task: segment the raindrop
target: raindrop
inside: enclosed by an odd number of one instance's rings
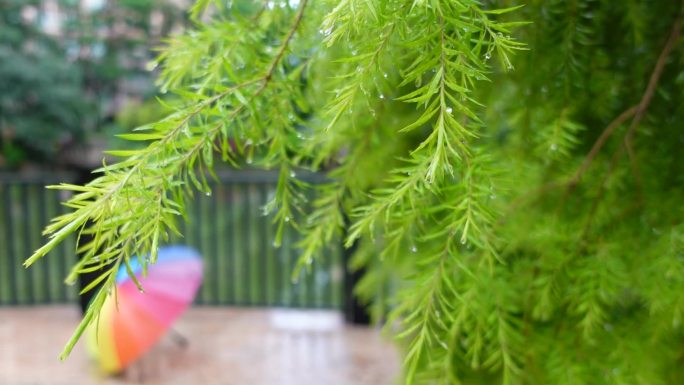
[[[319,30],[320,33],[325,36],[329,36],[331,34],[332,30],[332,26],[324,30],[323,29]]]
[[[447,106],[446,111],[448,114],[452,114],[453,110],[452,107],[448,107]]]
[[[550,150],[553,151],[557,151],[558,147],[557,144],[553,143],[550,146]]]
[[[290,221],[290,217],[288,216],[287,215],[284,219],[285,222],[289,222]]]
[[[253,163],[253,159],[250,157],[246,159],[246,163],[248,164],[252,164]]]
[[[496,199],[496,195],[495,194],[491,194],[490,197],[491,200],[495,200]]]
[[[278,242],[274,240],[272,243],[272,246],[275,248],[279,247],[279,246]]]
[[[383,77],[386,78],[388,78],[388,74],[387,73],[383,73]]]
[[[379,94],[379,98],[382,99],[386,98],[385,97],[384,94]]]
[[[352,50],[351,53],[353,56],[356,56],[358,52],[357,50]]]
[[[412,253],[417,253],[418,250],[416,246],[414,245],[412,245],[410,249]]]
[[[463,244],[466,244],[467,240],[465,237],[462,237],[460,241],[462,245]]]
[[[142,293],[144,293],[144,289],[143,288],[139,288],[139,292]]]
[[[488,52],[487,52],[484,57],[486,59],[484,60],[489,60],[491,58],[491,54]]]
[[[293,170],[291,170],[289,175],[291,178],[295,178],[296,176],[296,172]]]

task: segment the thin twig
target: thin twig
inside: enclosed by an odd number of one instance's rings
[[[302,21],[303,15],[307,5],[308,0],[302,0],[299,6],[299,8],[293,24],[279,50],[264,78],[266,82],[270,81],[273,74],[279,63],[283,57],[285,52],[289,46],[289,44],[294,34],[297,30]]]
[[[582,177],[607,141],[617,128],[630,118],[636,114],[639,105],[630,108],[622,113],[611,122],[604,130],[594,144],[575,174],[567,184],[572,187],[579,183]]]
[[[656,65],[650,77],[648,85],[640,102],[633,120],[624,138],[624,143],[632,165],[632,170],[638,187],[641,192],[642,184],[642,180],[634,153],[632,144],[634,135],[637,128],[644,116],[651,102],[663,71],[668,57],[674,48],[680,36],[682,17],[681,11],[674,24],[668,39],[656,63]]]
[[[600,184],[598,193],[593,203],[583,231],[582,240],[588,233],[589,228],[598,209],[598,205],[602,198],[605,191],[605,185],[610,176],[615,169],[618,161],[625,150],[629,155],[632,165],[632,170],[636,180],[639,196],[641,196],[641,178],[631,144],[636,129],[645,115],[652,99],[665,66],[668,57],[674,48],[680,36],[681,23],[684,12],[680,12],[674,23],[672,30],[666,43],[658,58],[656,65],[651,75],[646,89],[636,109],[633,119],[624,138],[623,146],[620,146],[613,156],[608,170],[604,176]]]
[[[629,119],[633,118],[624,138],[624,148],[620,147],[614,156],[609,169],[613,169],[612,163],[616,161],[622,155],[622,151],[626,150],[632,162],[632,168],[638,186],[642,184],[632,145],[633,134],[643,118],[653,97],[668,57],[675,47],[680,34],[683,13],[681,11],[674,24],[668,39],[658,58],[646,89],[639,103],[626,110],[616,117],[603,131],[572,178],[566,182],[554,182],[548,183],[514,200],[505,212],[511,212],[523,204],[528,198],[544,194],[551,190],[564,187],[572,188],[576,186],[593,162],[600,151],[614,132]],[[600,192],[608,178],[607,175],[601,183]]]

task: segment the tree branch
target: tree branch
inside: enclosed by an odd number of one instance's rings
[[[674,48],[680,36],[682,14],[680,13],[676,20],[666,43],[657,60],[656,65],[651,75],[646,89],[640,101],[637,105],[630,108],[622,113],[609,124],[599,137],[572,179],[567,183],[569,187],[573,187],[580,182],[582,176],[587,170],[598,153],[616,129],[630,118],[634,117],[630,125],[624,140],[627,151],[633,164],[633,170],[636,170],[636,162],[632,148],[632,141],[634,133],[644,116],[649,106],[654,94],[666,63],[668,57]],[[634,174],[638,181],[640,180],[639,174]]]
[[[680,12],[674,23],[672,30],[666,43],[657,60],[656,65],[651,75],[646,89],[638,105],[636,106],[633,119],[624,138],[624,147],[621,146],[615,153],[611,161],[609,169],[599,185],[599,191],[593,203],[583,231],[582,240],[586,237],[605,190],[605,185],[610,176],[615,169],[618,161],[625,149],[629,156],[632,164],[632,169],[641,197],[641,178],[631,144],[636,129],[645,115],[656,89],[668,57],[674,48],[680,36],[681,23],[684,12]]]
[[[579,183],[582,177],[607,141],[617,128],[635,115],[638,109],[638,105],[630,108],[622,113],[611,122],[604,130],[594,144],[582,164],[578,169],[575,174],[567,184],[569,187],[573,187]]]
[[[642,180],[636,160],[632,144],[635,131],[643,118],[650,104],[665,66],[667,59],[674,48],[680,36],[682,17],[683,12],[680,12],[674,24],[668,39],[656,63],[656,65],[650,77],[648,85],[640,102],[637,107],[636,113],[628,130],[624,139],[624,143],[632,165],[632,170],[638,186],[641,190]]]

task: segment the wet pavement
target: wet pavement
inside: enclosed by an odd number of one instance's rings
[[[66,362],[60,362],[57,357],[63,345],[80,320],[76,307],[60,307],[0,308],[0,385],[122,385],[126,384],[171,385],[393,385],[400,374],[399,360],[395,348],[375,329],[345,325],[338,313],[329,311],[307,311],[272,309],[214,308],[202,307],[190,309],[177,323],[175,329],[191,342],[184,348],[166,336],[154,349],[118,377],[104,377],[98,374],[86,354],[83,346],[78,345]]]

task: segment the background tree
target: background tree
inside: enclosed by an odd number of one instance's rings
[[[359,243],[354,264],[369,269],[357,291],[376,305],[375,314],[405,346],[405,379],[408,384],[655,384],[682,383],[682,290],[684,286],[682,204],[682,116],[684,72],[681,33],[683,5],[680,1],[532,0],[524,7],[515,1],[435,0],[269,1],[252,5],[201,0],[191,9],[195,29],[170,41],[160,57],[162,89],[173,90],[184,102],[167,117],[123,136],[146,144],[142,149],[109,151],[123,160],[100,169],[100,177],[85,186],[54,186],[77,193],[67,204],[74,211],[57,218],[45,231],[51,237],[25,264],[33,264],[73,232],[91,234],[94,240],[82,248],[86,255],[68,278],[104,265],[113,266],[99,278],[106,289],[99,292],[64,354],[68,353],[85,326],[92,322],[114,282],[114,271],[135,255],[149,255],[144,263],[155,263],[157,246],[170,236],[190,194],[211,192],[206,182],[216,155],[236,166],[244,164],[279,170],[280,181],[273,201],[265,208],[274,213],[278,241],[285,225],[303,232],[299,269],[306,269],[342,236],[347,215],[353,222],[344,243]],[[330,183],[310,187],[296,177],[298,169],[326,170]],[[302,191],[315,189],[316,200],[306,203]],[[298,222],[296,212],[306,211],[306,219]]]
[[[89,147],[88,139],[107,138],[124,130],[120,123],[127,117],[116,118],[122,110],[156,96],[154,77],[146,67],[155,55],[153,48],[161,44],[161,39],[172,31],[181,32],[187,20],[178,4],[148,0],[117,1],[99,0],[81,1],[59,0],[0,0],[0,134],[0,167],[16,168],[28,162],[40,164],[69,163],[60,151],[66,147],[76,145]],[[153,116],[164,110],[157,107]]]
[[[37,14],[24,11],[31,4],[24,1],[1,0],[0,5],[0,156],[8,167],[15,167],[30,158],[37,159],[54,156],[60,145],[72,138],[81,138],[92,123],[92,118],[89,125],[87,116],[93,112],[93,106],[82,92],[82,69],[68,60],[63,48],[56,41],[46,34],[31,20]]]

